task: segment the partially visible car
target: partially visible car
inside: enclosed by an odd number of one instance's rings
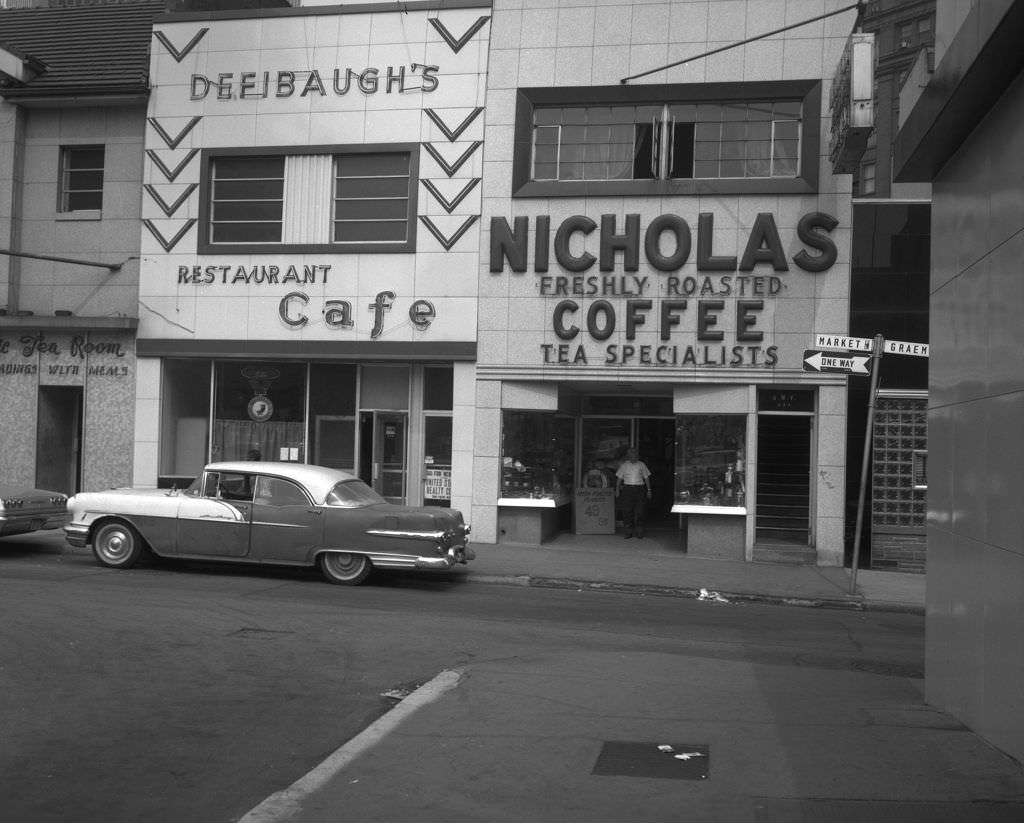
[[[67,501],[72,520],[65,528],[66,542],[75,547],[91,546],[97,562],[110,568],[130,569],[147,551],[165,557],[290,566],[317,566],[331,583],[357,585],[365,581],[374,568],[447,570],[476,557],[468,542],[470,527],[457,509],[390,504],[360,479],[345,471],[315,465],[283,462],[240,461],[210,463],[187,490],[118,489],[78,494]]]
[[[69,522],[70,518],[67,506],[68,497],[63,493],[10,483],[0,483],[0,536],[18,535],[41,530],[49,530],[61,528]]]

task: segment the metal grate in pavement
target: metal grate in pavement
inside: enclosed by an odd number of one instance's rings
[[[675,743],[606,741],[603,745],[592,771],[594,775],[701,780],[707,779],[709,770],[709,746],[699,744]]]

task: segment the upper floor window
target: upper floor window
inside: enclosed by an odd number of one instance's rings
[[[535,108],[533,180],[626,180],[649,179],[795,178],[799,172],[800,152],[801,101],[795,100],[749,102],[664,104],[656,106],[585,106]]]
[[[298,250],[303,251],[403,252],[415,249],[417,147],[405,144],[381,146],[360,146],[337,153],[315,148],[279,150],[207,150],[204,168],[200,250],[205,252]]]
[[[70,212],[102,209],[105,151],[103,146],[67,146],[62,148],[60,160],[59,212]]]
[[[215,158],[212,167],[210,242],[215,243],[260,243],[281,242],[283,230],[285,157],[241,157]]]
[[[515,196],[643,195],[652,194],[809,192],[817,187],[820,102],[820,83],[812,80],[762,83],[519,89],[514,166]]]
[[[861,166],[859,184],[859,194],[864,195],[876,194],[876,163],[867,163]]]

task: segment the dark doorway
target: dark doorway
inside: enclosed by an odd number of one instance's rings
[[[652,497],[647,513],[648,528],[673,527],[678,526],[671,512],[674,500],[675,474],[675,419],[653,418],[639,418],[636,422],[636,441],[638,456],[650,469],[652,484]]]
[[[782,543],[806,546],[810,544],[810,447],[811,417],[794,415],[758,415],[756,541],[760,543]]]
[[[39,390],[37,420],[36,465],[36,487],[72,495],[79,491],[81,451],[83,389],[75,386],[41,386]]]

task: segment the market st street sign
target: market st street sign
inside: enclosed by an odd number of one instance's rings
[[[861,375],[870,375],[869,362],[871,356],[837,352],[810,350],[805,350],[803,360],[803,367],[805,371],[823,372],[836,372]]]
[[[873,340],[869,338],[852,337],[840,335],[816,334],[814,345],[818,348],[834,350],[847,350],[871,352],[873,348]]]

